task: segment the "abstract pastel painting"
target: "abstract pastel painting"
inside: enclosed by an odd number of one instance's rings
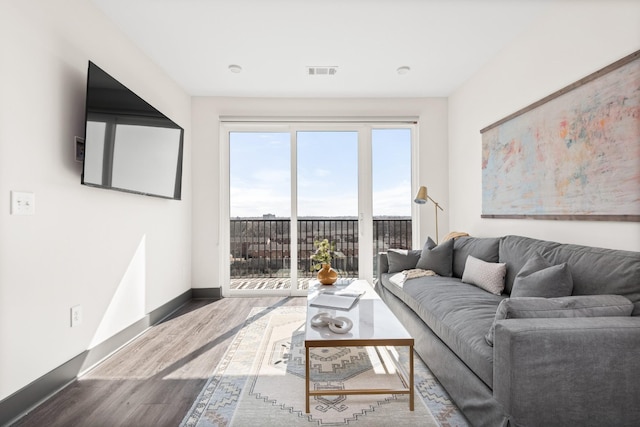
[[[640,50],[523,109],[481,130],[482,138],[482,218],[519,218],[640,221]]]

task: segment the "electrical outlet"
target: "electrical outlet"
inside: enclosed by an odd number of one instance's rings
[[[72,307],[71,307],[70,311],[71,315],[71,327],[76,327],[82,324],[82,307],[81,305],[77,305]]]
[[[11,191],[11,215],[35,215],[35,194],[31,192],[27,192]]]

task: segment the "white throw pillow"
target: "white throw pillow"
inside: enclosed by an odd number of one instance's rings
[[[506,273],[506,263],[489,263],[469,255],[467,258],[462,278],[462,282],[475,285],[495,295],[500,295],[504,288],[504,281]]]

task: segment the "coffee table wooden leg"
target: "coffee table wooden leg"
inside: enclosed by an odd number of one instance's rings
[[[310,411],[309,393],[310,381],[309,374],[310,376],[310,360],[309,355],[310,351],[308,346],[305,346],[305,403],[306,413],[309,413]]]
[[[410,411],[414,411],[414,356],[413,347],[411,344],[410,349],[410,354],[409,361],[410,365],[409,370],[410,374],[409,382],[410,390],[409,399]]]

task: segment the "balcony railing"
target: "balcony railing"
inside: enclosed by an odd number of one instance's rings
[[[290,220],[274,218],[239,218],[230,220],[231,264],[231,279],[276,278],[290,278],[291,262],[291,249]],[[297,242],[298,260],[296,266],[298,278],[315,278],[315,272],[311,270],[311,255],[315,252],[314,242],[326,238],[335,246],[335,253],[331,265],[343,277],[357,277],[359,256],[358,245],[358,220],[354,218],[304,218],[297,221]],[[409,217],[373,218],[373,253],[375,270],[375,254],[390,248],[411,248],[412,237],[411,232],[411,219]]]

